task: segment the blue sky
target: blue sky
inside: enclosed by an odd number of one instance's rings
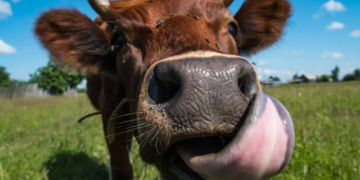
[[[354,68],[360,68],[360,24],[358,19],[360,18],[360,1],[356,0],[290,0],[293,6],[294,11],[285,30],[283,38],[274,46],[248,59],[257,64],[257,69],[261,79],[263,79],[271,75],[279,76],[283,81],[291,78],[294,73],[310,73],[315,75],[328,74],[337,64],[340,68],[340,75],[342,76],[347,73],[352,72]],[[22,80],[29,80],[29,74],[35,72],[37,68],[45,65],[48,61],[48,52],[40,46],[32,31],[36,18],[44,11],[50,8],[75,7],[92,19],[96,18],[96,14],[85,0],[38,0],[34,1],[26,0],[0,0],[0,66],[5,66],[11,74],[11,78]],[[235,0],[229,9],[233,13],[239,9],[244,0]]]

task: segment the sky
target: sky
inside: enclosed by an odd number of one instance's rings
[[[287,81],[295,74],[309,73],[315,75],[330,74],[331,71],[337,64],[340,69],[340,77],[351,72],[356,68],[360,68],[360,20],[355,20],[360,18],[360,0],[289,0],[293,7],[293,13],[285,29],[282,39],[273,46],[247,59],[256,63],[256,67],[260,79],[264,79],[271,75],[274,76],[279,76],[282,81]],[[43,12],[51,8],[67,8],[74,7],[92,19],[97,16],[86,0],[4,0],[0,0],[0,66],[5,66],[10,73],[12,79],[25,80],[29,80],[29,74],[35,72],[40,66],[45,66],[48,61],[48,52],[40,44],[33,34],[33,29],[36,18]],[[234,0],[233,4],[228,8],[233,15],[237,12],[244,0]],[[85,81],[80,86],[84,87]]]

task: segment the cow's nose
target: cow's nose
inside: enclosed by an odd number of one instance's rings
[[[232,102],[228,99],[238,99],[241,97],[249,101],[255,92],[259,90],[259,84],[256,73],[252,65],[247,60],[240,57],[238,58],[219,57],[201,58],[190,58],[160,62],[154,66],[148,79],[148,90],[147,88],[148,96],[156,105],[171,103],[198,101],[205,103],[208,101],[216,102],[221,104],[225,101]]]

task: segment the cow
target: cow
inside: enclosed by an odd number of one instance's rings
[[[291,117],[287,110],[278,100],[263,92],[254,66],[246,58],[274,45],[281,39],[285,27],[292,13],[292,7],[288,0],[245,0],[238,12],[233,17],[228,9],[233,0],[122,0],[118,1],[96,0],[89,0],[90,4],[99,16],[94,22],[75,8],[50,9],[39,16],[34,27],[34,33],[44,47],[63,64],[71,68],[86,70],[88,74],[88,96],[93,106],[100,111],[103,123],[103,129],[110,157],[110,179],[133,180],[133,170],[129,154],[132,137],[139,143],[139,151],[142,161],[157,168],[162,180],[202,180],[239,179],[254,180],[267,179],[280,174],[290,161],[294,146],[294,129]]]

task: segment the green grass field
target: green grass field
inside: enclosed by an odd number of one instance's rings
[[[107,179],[108,163],[108,153],[106,148],[102,130],[100,116],[88,119],[81,124],[76,123],[78,118],[93,111],[85,96],[76,98],[58,97],[54,98],[36,99],[0,100],[0,180],[18,180],[22,179],[37,180],[76,180]],[[278,99],[287,107],[293,119],[295,127],[296,145],[291,163],[282,174],[273,179],[280,180],[353,180],[360,179],[360,82],[351,82],[349,83],[327,83],[294,85],[266,88],[264,91]],[[157,177],[157,171],[152,167],[147,167],[139,158],[135,159],[137,146],[134,142],[134,150],[133,154],[135,179],[146,179],[151,180]]]

